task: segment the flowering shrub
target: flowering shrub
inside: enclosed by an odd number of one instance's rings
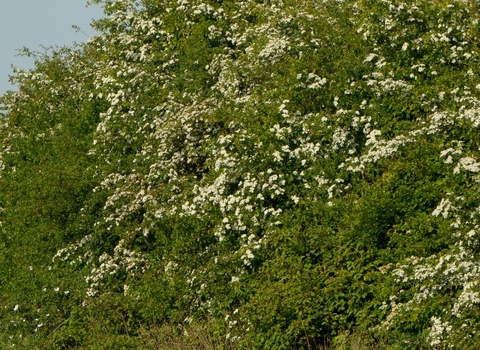
[[[80,46],[37,56],[35,70],[14,72],[21,89],[3,95],[0,160],[0,230],[6,254],[0,261],[2,301],[2,340],[11,346],[137,348],[151,344],[159,329],[193,329],[202,322],[214,341],[235,348],[313,348],[328,344],[341,347],[360,334],[365,346],[374,346],[379,333],[390,332],[386,346],[406,348],[474,348],[478,340],[479,271],[477,242],[479,149],[478,12],[475,2],[418,0],[297,1],[102,0],[106,17],[92,24],[102,33]]]

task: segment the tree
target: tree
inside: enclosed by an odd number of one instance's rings
[[[185,347],[206,341],[219,347],[280,349],[353,346],[354,342],[387,348],[475,348],[478,313],[477,185],[478,179],[478,56],[477,40],[478,10],[473,2],[364,0],[360,1],[176,1],[102,1],[107,17],[94,23],[101,34],[79,48],[65,49],[38,58],[33,71],[16,73],[21,90],[1,98],[6,107],[0,139],[3,170],[0,178],[2,234],[7,253],[1,264],[5,344],[56,348]]]

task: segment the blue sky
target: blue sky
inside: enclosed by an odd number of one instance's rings
[[[0,0],[0,96],[6,91],[16,89],[8,81],[8,75],[12,74],[11,64],[24,69],[33,68],[33,62],[31,58],[14,57],[18,54],[17,50],[26,47],[33,51],[38,50],[43,51],[40,45],[47,46],[70,46],[75,42],[84,42],[96,33],[90,26],[91,20],[103,17],[102,8],[98,5],[86,6],[86,0]],[[71,25],[79,26],[85,34],[74,30]]]

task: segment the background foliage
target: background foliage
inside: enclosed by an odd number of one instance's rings
[[[354,348],[415,349],[474,348],[478,343],[479,301],[479,132],[480,120],[479,47],[479,9],[476,1],[323,0],[291,1],[104,0],[105,18],[92,24],[102,33],[83,45],[34,55],[36,66],[32,71],[16,71],[12,78],[21,88],[0,98],[4,106],[0,131],[0,240],[4,252],[0,257],[0,341],[7,346],[29,349],[173,349],[275,349]]]

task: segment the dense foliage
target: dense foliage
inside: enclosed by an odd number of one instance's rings
[[[0,310],[0,342],[7,347],[31,349],[171,349],[176,348],[312,349],[327,345],[334,348],[437,349],[475,349],[480,341],[477,331],[480,318],[480,211],[479,200],[480,164],[480,13],[476,0],[309,0],[303,1],[281,0],[96,0],[105,8],[105,18],[92,24],[100,33],[85,44],[35,55],[36,67],[29,71],[16,70],[12,79],[20,88],[1,97],[4,107],[0,129]]]

